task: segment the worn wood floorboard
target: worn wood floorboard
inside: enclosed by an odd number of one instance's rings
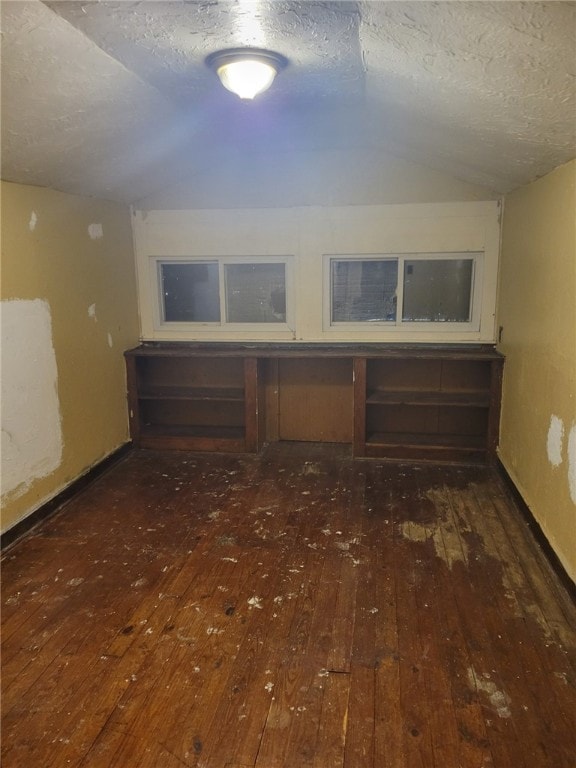
[[[493,536],[477,512],[477,505],[470,503],[467,490],[456,496],[452,490],[452,506],[461,513],[461,528],[467,531],[469,546],[469,559],[474,558],[474,567],[484,578],[492,609],[485,612],[485,622],[488,635],[492,643],[492,653],[503,657],[506,662],[500,666],[510,672],[506,680],[502,674],[501,705],[510,710],[519,736],[522,736],[526,765],[548,760],[557,764],[569,764],[574,755],[565,751],[564,745],[553,738],[546,744],[529,728],[533,712],[538,711],[543,729],[551,735],[557,730],[571,727],[565,713],[557,707],[554,691],[558,681],[549,689],[546,696],[542,695],[538,675],[534,676],[534,670],[541,670],[555,677],[546,660],[546,643],[539,643],[543,628],[545,636],[550,636],[550,631],[539,614],[540,628],[535,632],[535,623],[529,618],[537,605],[531,600],[529,590],[520,597],[497,588],[494,578],[494,563],[475,554],[473,531],[492,541],[501,563],[507,563],[507,569],[524,569],[516,552],[509,544],[505,530],[496,525]],[[501,695],[494,693],[492,675],[488,669],[478,685],[478,690],[492,697]],[[517,643],[513,642],[519,627],[525,636]],[[511,603],[513,607],[513,616],[509,615]],[[576,713],[572,713],[572,723]]]
[[[507,488],[491,468],[393,464],[376,460],[352,461],[347,446],[282,443],[267,446],[260,456],[135,451],[2,556],[2,764],[4,768],[334,768],[576,768],[576,610],[532,538]]]

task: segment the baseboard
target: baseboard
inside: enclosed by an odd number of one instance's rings
[[[505,467],[498,457],[496,464],[498,470],[505,483],[511,492],[520,511],[530,531],[549,563],[554,572],[566,590],[572,601],[576,604],[576,584],[569,575],[532,513]]]
[[[52,515],[67,502],[122,459],[132,450],[132,443],[128,442],[99,462],[44,504],[3,533],[0,537],[0,549],[3,551],[27,534],[40,523]]]

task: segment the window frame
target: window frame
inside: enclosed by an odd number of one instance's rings
[[[485,251],[436,252],[383,253],[371,254],[323,254],[323,332],[332,335],[341,335],[343,331],[365,334],[381,334],[387,332],[394,334],[408,334],[416,332],[428,334],[449,333],[479,333],[481,329],[483,297],[484,267]],[[459,260],[469,260],[473,260],[472,273],[470,320],[463,322],[441,321],[415,321],[402,319],[404,292],[404,261]],[[392,261],[397,260],[396,319],[392,320],[333,321],[333,301],[332,263],[337,262],[360,261]]]
[[[193,329],[198,332],[206,331],[225,336],[228,332],[249,334],[267,332],[272,334],[276,331],[293,333],[295,316],[294,307],[294,259],[293,255],[279,256],[184,256],[149,256],[149,272],[152,289],[154,330],[162,332],[189,333]],[[227,320],[226,281],[226,266],[231,264],[257,265],[272,264],[283,264],[285,269],[286,311],[286,318],[284,322],[231,322]],[[174,264],[218,264],[218,289],[220,308],[220,321],[165,321],[164,316],[165,309],[163,291],[162,266]]]

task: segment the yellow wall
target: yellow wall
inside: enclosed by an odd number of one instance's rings
[[[500,449],[501,460],[571,577],[576,579],[576,162],[572,161],[533,183],[516,190],[505,199],[498,322],[503,328],[501,351],[506,355]]]
[[[15,309],[18,321],[9,332],[18,335],[17,351],[8,360],[2,350],[3,379],[17,381],[2,407],[3,438],[10,449],[2,454],[13,463],[21,461],[24,471],[27,452],[34,441],[29,435],[17,447],[18,432],[27,415],[26,391],[18,401],[18,386],[33,389],[33,376],[23,375],[18,385],[17,369],[25,360],[35,339],[26,339],[27,328],[34,328],[32,313],[48,320],[48,344],[51,333],[56,375],[56,395],[53,399],[62,434],[50,443],[53,455],[45,457],[43,466],[52,468],[46,473],[39,464],[22,483],[3,496],[2,531],[7,529],[55,495],[79,476],[128,440],[123,351],[138,341],[138,319],[130,216],[128,208],[115,203],[73,196],[45,189],[2,182],[2,292],[3,322],[12,317]],[[36,365],[41,373],[43,363],[39,360]]]

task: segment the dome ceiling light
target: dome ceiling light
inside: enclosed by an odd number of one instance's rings
[[[215,71],[226,89],[238,95],[241,99],[250,100],[270,87],[277,73],[287,65],[288,60],[280,54],[270,51],[254,48],[234,48],[215,52],[206,57],[206,64]]]

